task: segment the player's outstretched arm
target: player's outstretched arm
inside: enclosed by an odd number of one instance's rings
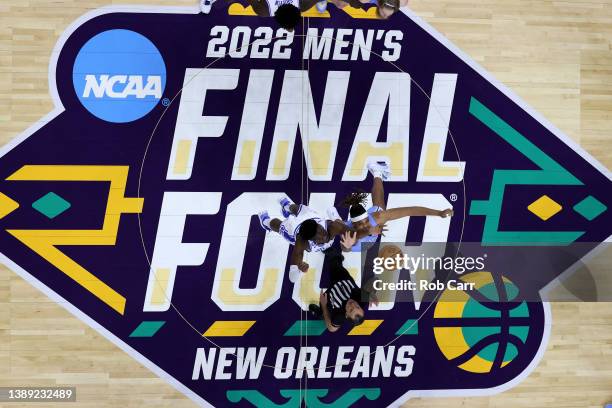
[[[341,240],[340,240],[342,251],[349,252],[350,250],[359,240],[368,235],[370,235],[370,232],[366,230],[364,232],[363,230],[359,231],[349,227],[342,223],[345,226],[342,230]]]
[[[357,234],[358,233],[354,232],[346,231],[341,237],[340,241],[341,247],[344,252],[349,252],[354,245],[356,244],[357,240]]]
[[[438,216],[444,218],[453,215],[453,209],[440,210],[436,210],[424,207],[414,206],[416,207],[400,207],[374,213],[372,215],[378,224],[383,224],[389,221],[411,216]]]
[[[298,238],[293,248],[290,258],[290,265],[296,265],[300,271],[304,272],[304,273],[308,271],[309,265],[305,262],[303,260],[304,251],[306,250],[308,243]]]
[[[328,308],[327,307],[327,295],[325,292],[321,291],[320,298],[320,305],[325,323],[328,330],[328,331],[332,332],[336,332],[339,328],[338,327],[333,325],[331,321],[331,319]]]
[[[356,241],[366,236],[370,235],[369,231],[365,230],[361,230],[359,231],[349,226],[343,221],[337,220],[339,221],[334,221],[334,236],[342,234],[343,235],[349,232],[356,235]]]

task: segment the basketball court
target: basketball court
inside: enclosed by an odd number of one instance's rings
[[[247,2],[216,2],[207,16],[190,1],[7,1],[0,5],[0,263],[0,386],[1,406],[31,406],[36,398],[20,403],[18,389],[71,389],[71,397],[56,393],[45,405],[76,407],[396,407],[602,407],[612,400],[612,284],[608,243],[612,227],[610,129],[612,125],[612,4],[606,1],[563,3],[544,1],[413,1],[386,21],[376,17],[375,8],[308,10],[293,33],[279,28],[274,19],[258,17]],[[390,283],[365,310],[362,323],[331,330],[325,320],[307,311],[333,283],[334,251],[304,253],[304,273],[288,274],[296,265],[288,236],[261,227],[261,212],[280,220],[292,218],[278,202],[286,197],[320,215],[322,226],[358,222],[341,203],[352,191],[366,191],[365,208],[378,205],[374,187],[377,176],[384,187],[383,209],[417,208],[429,214],[392,218],[372,247],[342,253],[341,265],[363,289],[380,273],[369,270],[392,246],[413,263],[381,269],[383,280]],[[372,169],[372,162],[389,166],[384,177]],[[454,210],[451,217],[438,216],[445,208]]]

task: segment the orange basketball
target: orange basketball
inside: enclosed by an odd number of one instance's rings
[[[403,255],[402,251],[398,246],[394,245],[386,245],[380,249],[378,256],[380,258],[386,259],[387,258],[391,258],[395,259],[396,255]],[[391,269],[389,270],[392,270],[399,269],[395,267]],[[384,261],[383,264],[384,266]]]

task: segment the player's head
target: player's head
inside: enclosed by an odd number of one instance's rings
[[[319,244],[323,244],[328,242],[328,234],[326,230],[313,219],[308,219],[301,224],[298,235],[302,239],[308,241],[313,241]]]
[[[300,10],[295,6],[291,4],[284,4],[279,7],[276,11],[274,17],[278,24],[283,28],[288,31],[294,31],[294,30],[298,24],[301,17]]]
[[[357,301],[353,300],[354,299],[349,299],[346,305],[345,311],[345,315],[348,320],[352,322],[355,327],[363,323],[364,319],[364,312],[362,308]]]
[[[400,4],[399,0],[378,0],[377,14],[379,18],[383,19],[387,19],[397,11],[399,10]]]
[[[371,226],[369,219],[369,215],[365,208],[368,194],[363,191],[359,190],[352,193],[344,199],[342,203],[345,207],[349,207],[349,214],[353,227],[357,230],[368,230]]]

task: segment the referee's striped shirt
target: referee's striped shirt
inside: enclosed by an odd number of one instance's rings
[[[328,296],[328,304],[334,309],[342,309],[346,306],[346,302],[352,297],[352,293],[357,287],[353,280],[342,280],[335,283],[329,288],[327,292]]]

